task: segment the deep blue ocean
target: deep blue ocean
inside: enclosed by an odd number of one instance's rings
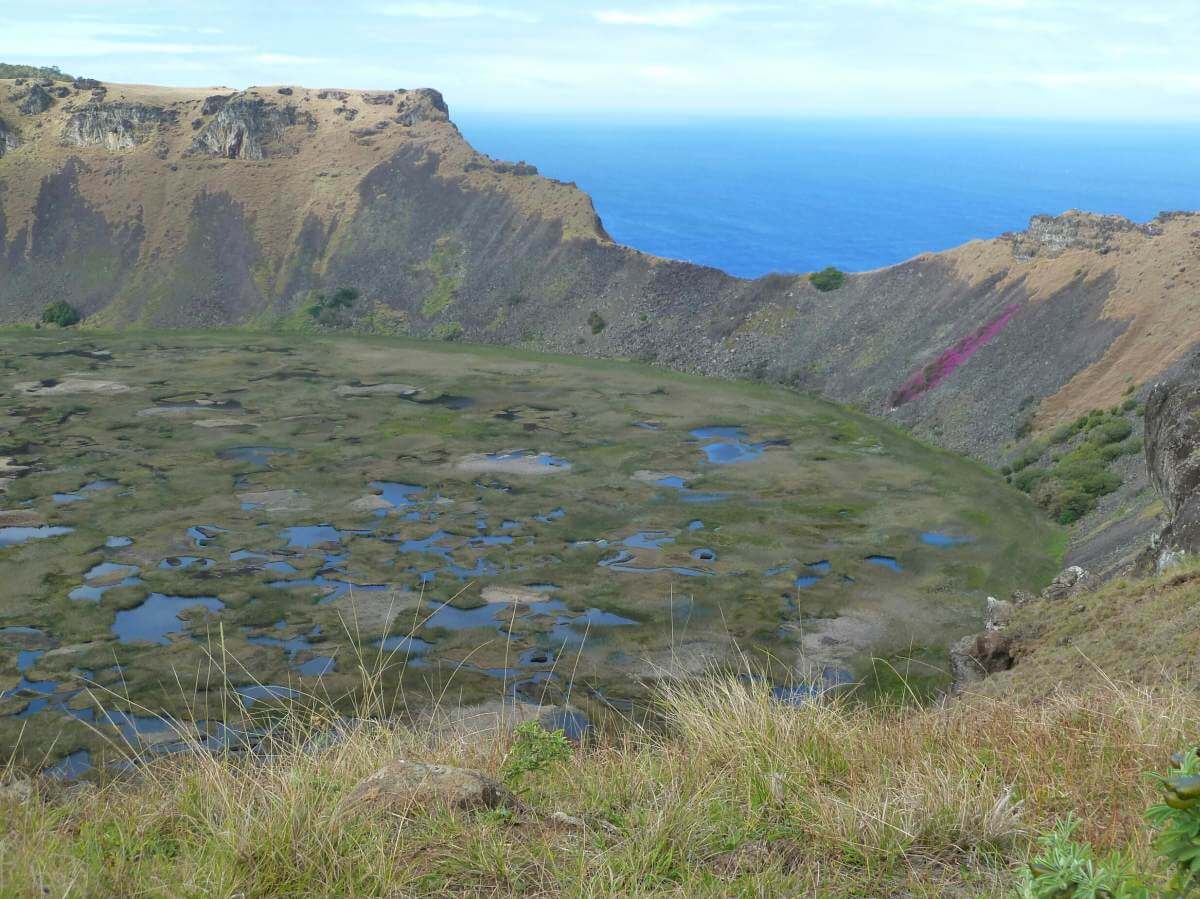
[[[1078,209],[1124,215],[1143,222],[1164,210],[1200,210],[1200,125],[1060,124],[1026,122],[832,121],[744,121],[735,119],[658,124],[595,122],[454,112],[465,137],[479,150],[501,159],[534,163],[544,175],[577,183],[591,195],[609,233],[617,241],[657,255],[715,266],[741,276],[810,271],[832,264],[847,270],[866,270],[899,262],[923,251],[935,251],[1025,227],[1031,215]]]

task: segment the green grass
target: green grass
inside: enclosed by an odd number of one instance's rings
[[[427,319],[435,318],[447,309],[453,302],[462,283],[461,260],[463,249],[458,243],[449,238],[442,238],[436,243],[434,251],[423,267],[424,272],[433,278],[433,285],[422,304],[422,315]]]
[[[537,738],[501,719],[482,732],[441,719],[414,726],[363,720],[322,743],[307,740],[338,726],[322,715],[276,722],[277,736],[263,756],[203,755],[151,760],[136,773],[77,790],[39,783],[32,801],[0,800],[0,884],[8,895],[497,896],[697,896],[760,895],[1001,897],[1011,895],[1021,866],[1041,851],[1038,838],[1069,817],[1079,822],[1075,835],[1103,853],[1120,848],[1152,883],[1166,880],[1140,815],[1158,791],[1142,772],[1163,767],[1166,755],[1198,738],[1190,694],[1168,688],[1152,692],[1111,685],[1086,694],[1061,693],[1038,705],[969,698],[942,708],[832,701],[791,708],[772,701],[764,686],[717,678],[700,687],[666,687],[655,697],[664,727],[647,731],[634,723],[573,749]],[[498,777],[520,770],[521,806],[509,811],[457,814],[434,806],[363,818],[339,815],[338,804],[357,782],[396,757],[474,768]],[[555,823],[554,811],[580,819],[583,827]]]

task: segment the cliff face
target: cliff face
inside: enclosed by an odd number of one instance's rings
[[[351,91],[276,87],[224,92],[78,83],[37,114],[21,110],[28,91],[7,81],[0,93],[0,322],[32,321],[48,301],[66,298],[97,324],[165,326],[264,325],[293,313],[321,290],[352,286],[403,331],[574,353],[630,357],[719,376],[749,376],[781,381],[889,416],[940,444],[998,463],[1013,440],[1014,421],[1031,416],[1036,430],[1120,401],[1130,387],[1152,380],[1200,339],[1200,214],[1167,214],[1146,225],[1082,213],[1035,218],[1028,230],[849,277],[841,289],[822,294],[803,277],[773,276],[746,282],[712,269],[652,257],[612,243],[586,197],[572,185],[541,178],[533,167],[496,162],[466,145],[436,91]]]
[[[1184,556],[1200,554],[1200,356],[1194,356],[1174,368],[1169,379],[1154,385],[1147,396],[1145,415],[1145,450],[1150,480],[1163,502],[1166,525],[1153,544],[1145,559],[1161,572],[1169,568]]]

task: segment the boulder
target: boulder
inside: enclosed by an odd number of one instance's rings
[[[985,614],[985,630],[996,631],[1004,629],[1010,623],[1015,607],[1014,602],[1000,600],[990,596],[987,599],[987,608]]]
[[[955,691],[979,681],[992,674],[1011,669],[1014,663],[1012,639],[996,631],[987,631],[963,638],[951,647],[950,659]]]
[[[397,759],[361,781],[339,805],[338,816],[380,815],[402,817],[441,810],[468,812],[515,805],[516,801],[512,793],[497,781],[478,771],[444,765],[420,763]]]
[[[1086,570],[1078,566],[1071,566],[1060,572],[1048,586],[1041,591],[1041,598],[1047,600],[1058,600],[1073,597],[1092,590],[1098,586],[1098,581],[1096,577]]]

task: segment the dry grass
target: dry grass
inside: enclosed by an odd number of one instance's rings
[[[565,830],[541,819],[495,813],[466,817],[440,812],[354,822],[335,818],[336,803],[358,780],[396,756],[498,771],[510,746],[506,732],[486,738],[443,726],[414,729],[368,721],[289,720],[262,752],[244,757],[204,754],[155,760],[130,775],[93,786],[46,788],[30,803],[1,800],[0,893],[7,895],[718,895],[925,896],[1006,894],[1036,835],[1070,812],[1084,821],[1080,835],[1102,848],[1121,846],[1148,866],[1148,835],[1139,817],[1154,793],[1142,772],[1162,766],[1169,752],[1197,738],[1193,696],[1184,688],[1141,689],[1113,686],[1027,706],[972,696],[942,708],[866,707],[848,700],[788,708],[738,679],[714,679],[703,684],[669,688],[659,697],[667,728],[656,734],[631,726],[623,735],[577,750],[569,762],[534,775],[523,798],[540,812],[565,811],[589,823],[586,832]]]

